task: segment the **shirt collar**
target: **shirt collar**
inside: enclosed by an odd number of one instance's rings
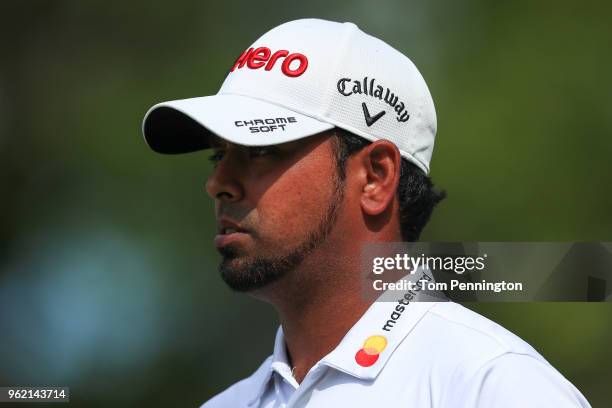
[[[364,314],[347,333],[335,349],[323,358],[319,363],[353,376],[360,379],[370,380],[375,379],[400,344],[425,315],[437,302],[447,300],[443,294],[436,292],[417,292],[406,290],[400,291],[386,292],[366,310]],[[248,404],[252,405],[263,393],[274,371],[291,376],[291,368],[289,367],[285,342],[282,327],[279,326],[275,340],[273,355],[269,357],[254,375],[255,379],[254,389],[256,393]],[[421,270],[417,278],[407,279],[415,282],[427,276],[429,280],[433,280],[431,272]]]
[[[419,289],[412,290],[408,289],[388,291],[382,294],[367,310],[357,323],[353,326],[334,350],[322,359],[321,363],[361,379],[374,379],[379,374],[400,344],[424,316],[437,302],[448,300],[442,292],[424,290],[423,285],[425,281],[434,282],[432,270],[420,268],[413,274],[405,276],[401,281],[414,283]]]
[[[252,405],[261,397],[265,390],[275,371],[289,381],[292,379],[295,383],[291,373],[291,368],[289,365],[282,326],[279,326],[276,335],[274,345],[274,350],[272,355],[268,357],[252,377],[254,394],[247,404]]]
[[[361,379],[370,380],[375,379],[391,357],[400,344],[409,334],[431,307],[435,306],[435,302],[416,302],[405,305],[398,302],[375,302],[345,336],[340,343],[334,350],[321,360],[321,363]]]
[[[256,402],[263,394],[270,379],[272,374],[271,365],[274,356],[269,356],[260,366],[250,378],[247,381],[251,383],[248,385],[247,389],[253,391],[252,398],[247,401],[247,405],[250,406]]]
[[[273,363],[283,364],[289,367],[289,363],[284,336],[282,326],[279,326],[276,335],[274,344],[273,359]]]
[[[293,375],[287,353],[282,326],[279,326],[276,336],[274,347],[273,358],[271,364],[271,370],[276,372],[295,388],[299,386]]]

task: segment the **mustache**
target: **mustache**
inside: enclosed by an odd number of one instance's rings
[[[219,218],[225,217],[230,219],[236,222],[241,222],[246,219],[247,219],[248,215],[251,211],[250,209],[242,209],[234,207],[224,206],[219,206],[216,211],[216,217]]]

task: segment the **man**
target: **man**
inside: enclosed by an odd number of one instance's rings
[[[205,403],[203,407],[375,407],[380,406],[451,407],[589,407],[583,395],[530,346],[500,326],[452,302],[417,302],[413,301],[373,302],[363,296],[364,279],[360,271],[362,244],[417,240],[435,205],[444,197],[427,178],[436,129],[435,109],[425,81],[409,59],[385,43],[360,31],[354,24],[310,19],[289,22],[269,31],[238,57],[217,95],[158,104],[148,111],[142,126],[147,142],[156,151],[173,154],[212,147],[214,168],[205,188],[215,201],[218,230],[214,243],[222,256],[221,277],[232,288],[273,304],[281,320],[272,355],[251,375]]]

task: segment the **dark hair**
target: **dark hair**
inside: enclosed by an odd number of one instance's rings
[[[400,172],[400,178],[397,192],[399,201],[400,227],[403,240],[409,242],[417,241],[421,232],[429,220],[435,206],[446,197],[446,193],[436,188],[429,177],[418,167],[402,157]],[[334,145],[338,174],[341,181],[345,181],[346,175],[345,167],[347,159],[352,155],[371,143],[370,141],[339,128],[334,128]]]

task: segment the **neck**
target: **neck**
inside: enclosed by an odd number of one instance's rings
[[[278,313],[283,329],[287,351],[296,382],[300,383],[311,368],[320,360],[337,346],[345,335],[364,313],[372,302],[363,296],[364,275],[361,271],[360,256],[361,248],[353,248],[349,251],[343,251],[337,247],[333,248],[325,247],[316,249],[297,269],[280,281],[275,283],[266,294],[259,293],[257,297],[272,303]],[[335,254],[331,259],[323,258],[323,254]]]
[[[351,296],[352,302],[339,298],[333,299],[329,298],[316,300],[304,305],[301,309],[279,307],[278,310],[285,338],[290,364],[293,368],[294,377],[300,384],[308,371],[319,361],[334,349],[350,329],[360,318],[370,305],[360,300],[360,294],[355,296]],[[343,290],[340,296],[348,295]]]
[[[299,267],[265,290],[253,295],[272,304],[277,310],[283,330],[290,364],[297,382],[301,383],[308,372],[316,363],[336,348],[346,334],[362,316],[375,299],[367,299],[363,291],[368,281],[362,270],[361,259],[362,245],[366,242],[386,242],[401,241],[399,227],[387,225],[376,232],[335,229],[325,242],[306,257]]]

